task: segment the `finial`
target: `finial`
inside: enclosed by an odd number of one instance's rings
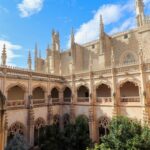
[[[104,32],[104,24],[102,15],[100,13],[100,37],[102,37]]]
[[[6,47],[4,43],[3,48],[1,57],[2,61],[2,65],[6,65],[6,60],[7,58]]]
[[[74,33],[74,29],[72,27],[71,34],[71,47],[74,45],[75,41]]]
[[[32,68],[32,62],[30,50],[29,49],[28,58],[28,69],[31,70]]]
[[[41,49],[39,52],[39,58],[41,58]]]

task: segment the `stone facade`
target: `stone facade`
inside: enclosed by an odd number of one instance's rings
[[[107,127],[112,117],[118,115],[124,115],[130,118],[141,120],[141,123],[149,123],[150,119],[150,58],[149,54],[150,46],[150,22],[149,17],[144,15],[144,9],[142,0],[136,0],[137,26],[135,29],[126,32],[120,33],[110,36],[105,33],[102,15],[100,18],[100,35],[98,40],[82,45],[76,44],[74,37],[74,33],[72,30],[70,49],[64,52],[60,52],[59,33],[52,31],[52,47],[48,46],[46,59],[41,58],[36,44],[35,51],[35,61],[34,59],[35,71],[31,70],[32,62],[30,52],[28,59],[28,69],[21,69],[19,68],[6,66],[7,53],[7,49],[4,44],[2,55],[2,64],[0,67],[0,113],[1,117],[0,134],[0,149],[4,150],[4,147],[11,137],[17,132],[24,135],[32,146],[33,145],[38,131],[40,127],[54,123],[58,124],[62,128],[69,121],[74,122],[75,118],[80,115],[85,115],[89,121],[90,136],[93,141],[97,141],[101,135],[106,134],[108,131]]]

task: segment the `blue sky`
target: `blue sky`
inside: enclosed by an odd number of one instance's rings
[[[75,36],[76,42],[82,44],[87,42],[98,38],[99,30],[99,15],[102,14],[104,19],[105,27],[105,31],[109,34],[113,34],[117,32],[121,32],[136,26],[135,15],[135,11],[134,4],[135,0],[0,0],[0,49],[2,49],[2,45],[5,43],[7,48],[8,56],[7,64],[11,65],[15,65],[21,67],[27,67],[27,58],[29,49],[30,49],[33,57],[33,52],[35,43],[37,42],[42,54],[42,57],[45,57],[45,50],[48,44],[51,44],[51,30],[54,29],[60,32],[61,47],[63,51],[68,48],[69,44],[69,37],[72,26],[75,31]],[[145,13],[150,15],[150,0],[145,0]]]

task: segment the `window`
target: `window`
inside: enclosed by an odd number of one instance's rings
[[[92,45],[92,49],[96,48],[95,47],[95,45]]]
[[[135,59],[133,55],[134,54],[128,53],[125,57],[123,62],[124,64],[133,63],[135,62]]]
[[[124,39],[127,39],[128,38],[128,34],[125,34],[124,37]]]

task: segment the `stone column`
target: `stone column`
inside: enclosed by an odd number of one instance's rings
[[[47,110],[48,108],[47,119],[48,125],[51,125],[53,120],[53,107],[51,99],[51,95],[49,95],[48,98],[48,105]]]
[[[112,114],[113,112],[113,116],[115,116],[119,115],[119,108],[120,110],[119,105],[120,99],[118,98],[120,98],[119,94],[119,90],[117,89],[116,88],[115,72],[115,63],[114,50],[112,45],[111,47],[111,65],[112,69],[111,67],[112,77],[112,81],[111,94],[112,100],[113,110]]]
[[[59,92],[60,105],[59,108],[60,106],[59,112],[60,120],[59,125],[60,123],[60,128],[62,131],[64,126],[63,125],[63,91],[62,90],[60,91]]]
[[[30,94],[28,100],[29,98],[28,102],[29,100],[28,111],[28,123],[27,121],[28,129],[28,139],[30,146],[33,146],[34,144],[34,117],[33,102],[32,97]]]
[[[8,146],[7,145],[7,140],[8,130],[8,126],[7,113],[5,113],[5,122],[4,127],[5,131],[4,138],[4,147]]]
[[[90,98],[89,105],[90,103],[89,110],[89,125],[90,137],[92,141],[93,142],[94,142],[98,139],[95,138],[97,138],[96,133],[96,115],[94,103],[94,93],[93,78],[93,72],[90,71],[89,78],[90,76],[90,87],[89,85],[90,93]]]
[[[2,92],[0,90],[0,150],[4,150],[5,142],[5,120],[6,118],[5,119],[6,115],[6,105],[5,101],[6,103],[6,99]]]
[[[150,121],[149,110],[147,106],[147,102],[146,95],[147,97],[146,88],[146,78],[144,72],[144,64],[143,57],[143,53],[141,45],[140,44],[139,59],[139,68],[140,74],[141,88],[139,86],[139,90],[141,90],[140,95],[141,104],[143,109],[143,118],[142,122],[143,124],[145,123],[149,124],[147,123],[150,123]]]
[[[77,96],[75,89],[75,84],[74,77],[75,77],[72,73],[71,78],[72,82],[71,80],[72,84],[72,95],[71,100],[70,113],[70,119],[71,123],[75,123],[75,105],[77,98],[76,94]]]

